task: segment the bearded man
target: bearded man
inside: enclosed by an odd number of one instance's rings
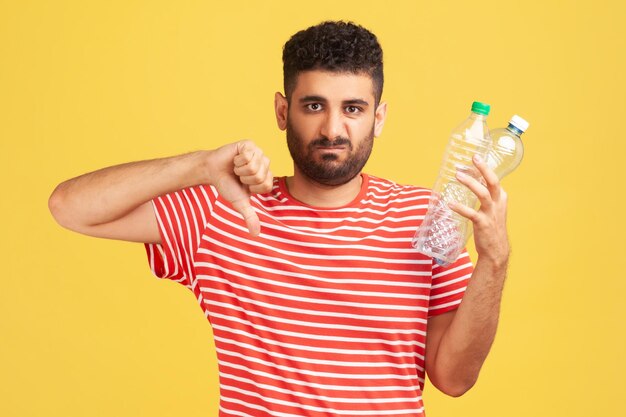
[[[242,141],[174,157],[129,163],[98,170],[59,184],[48,202],[54,218],[64,227],[92,236],[144,243],[152,271],[159,277],[177,281],[193,292],[212,327],[219,366],[220,416],[424,416],[422,396],[426,373],[437,388],[453,397],[461,395],[474,385],[495,336],[509,249],[505,225],[506,195],[493,172],[480,160],[474,161],[484,180],[458,176],[480,198],[480,210],[459,206],[450,207],[473,222],[478,258],[474,267],[465,251],[455,263],[444,267],[411,247],[411,239],[424,217],[430,196],[429,189],[405,185],[361,172],[385,123],[387,104],[381,101],[383,86],[383,53],[375,35],[357,24],[327,21],[297,33],[283,46],[284,93],[275,93],[274,104],[278,127],[286,132],[287,144],[294,163],[293,176],[273,178],[269,160],[252,141]]]

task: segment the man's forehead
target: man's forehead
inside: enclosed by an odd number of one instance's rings
[[[293,97],[297,99],[307,96],[313,96],[322,97],[328,100],[352,100],[357,99],[374,102],[374,84],[370,75],[362,72],[358,73],[348,72],[337,72],[321,70],[310,70],[301,72],[297,75],[293,93]]]

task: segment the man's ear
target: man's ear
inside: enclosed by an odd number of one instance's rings
[[[375,122],[374,135],[377,137],[381,135],[386,117],[387,107],[387,102],[381,102],[378,106],[375,113]]]
[[[288,103],[287,98],[280,93],[281,92],[276,92],[274,101],[276,118],[279,129],[284,131],[287,127],[288,107]]]

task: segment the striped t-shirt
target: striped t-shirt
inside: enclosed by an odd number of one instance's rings
[[[424,353],[428,317],[456,309],[460,303],[473,268],[465,251],[456,263],[443,268],[411,247],[411,240],[427,209],[430,191],[363,174],[360,194],[348,205],[332,209],[307,206],[289,195],[284,177],[274,179],[274,188],[267,194],[255,195],[250,199],[261,221],[261,234],[257,237],[250,236],[240,215],[210,186],[195,186],[157,198],[153,201],[163,243],[146,245],[152,271],[157,277],[176,280],[193,291],[213,330],[219,369],[220,397],[219,416],[263,417],[396,416],[423,416]]]

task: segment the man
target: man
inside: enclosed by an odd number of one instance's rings
[[[375,36],[360,26],[342,22],[325,22],[293,35],[283,49],[285,95],[275,94],[275,111],[279,129],[286,130],[287,142],[294,164],[294,176],[273,178],[268,159],[251,140],[232,143],[213,150],[110,167],[60,183],[50,198],[50,210],[61,225],[87,235],[145,243],[151,267],[156,276],[176,280],[193,291],[213,328],[220,372],[220,416],[314,416],[371,415],[423,416],[422,391],[426,372],[434,385],[448,395],[460,396],[474,385],[495,335],[508,256],[506,226],[506,196],[493,172],[481,161],[474,161],[485,182],[462,176],[458,178],[480,198],[481,210],[456,205],[450,208],[472,220],[478,258],[474,269],[465,252],[454,264],[442,268],[410,246],[411,239],[426,211],[430,190],[397,184],[361,172],[372,150],[374,137],[382,133],[387,104],[381,101],[383,82],[382,51]]]

